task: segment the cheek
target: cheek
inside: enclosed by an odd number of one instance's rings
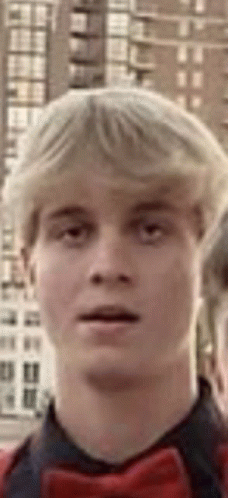
[[[187,299],[189,300],[191,295],[192,297],[196,286],[196,276],[191,270],[190,262],[185,260],[181,254],[173,255],[173,258],[171,254],[167,257],[163,258],[158,263],[156,260],[156,264],[147,264],[147,272],[145,271],[145,275],[147,275],[147,280],[150,286],[150,291],[155,297],[157,293],[162,301],[170,300],[177,301],[177,296],[180,301]],[[148,278],[148,269],[150,273],[150,278]]]
[[[150,279],[147,271],[146,281],[147,283],[147,295],[149,302],[148,306],[150,317],[154,325],[159,332],[164,335],[166,341],[169,334],[174,340],[174,336],[180,337],[189,330],[190,322],[192,318],[194,298],[196,283],[196,279],[189,269],[189,262],[185,261],[181,255],[177,255],[174,257],[168,257],[155,266],[150,264]]]
[[[37,262],[36,269],[36,276],[38,299],[40,300],[41,304],[50,306],[53,303],[62,308],[68,303],[77,287],[78,281],[77,269],[75,265],[71,265],[68,263],[63,264],[62,258],[59,258],[57,253],[53,251],[52,254],[46,253],[44,252]]]

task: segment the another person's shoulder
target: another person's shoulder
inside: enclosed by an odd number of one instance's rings
[[[7,480],[7,477],[10,473],[13,467],[15,461],[17,450],[17,449],[13,448],[15,449],[5,450],[1,450],[0,453],[0,498],[3,498],[4,488],[5,490],[5,484]]]
[[[9,495],[9,485],[11,485],[12,478],[16,471],[16,474],[25,475],[25,480],[28,473],[23,471],[27,471],[28,450],[30,446],[32,436],[29,436],[20,444],[10,448],[4,449],[0,451],[0,498],[4,498]],[[23,497],[23,494],[19,495]]]

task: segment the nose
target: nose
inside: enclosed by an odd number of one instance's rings
[[[95,252],[93,258],[89,271],[89,281],[94,285],[104,285],[108,286],[125,285],[125,286],[134,284],[135,280],[135,270],[132,263],[132,259],[130,253],[127,249],[126,244],[122,237],[111,232],[112,233],[107,234],[100,240]]]

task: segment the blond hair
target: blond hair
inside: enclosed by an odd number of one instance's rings
[[[52,183],[54,177],[59,177],[70,171],[88,168],[91,172],[105,175],[114,181],[119,178],[127,178],[129,184],[139,182],[148,185],[152,178],[158,177],[171,186],[184,183],[186,191],[185,200],[196,206],[201,217],[203,235],[227,205],[228,173],[228,163],[226,155],[215,138],[198,119],[157,93],[137,88],[108,88],[70,91],[46,107],[41,116],[37,125],[30,131],[17,169],[10,177],[5,189],[5,198],[18,207],[17,211],[27,242],[32,243],[31,232],[34,228],[34,214],[38,212],[39,194],[44,188]]]

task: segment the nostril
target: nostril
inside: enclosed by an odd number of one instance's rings
[[[99,274],[95,274],[92,278],[92,282],[95,284],[100,284],[102,281],[102,279],[100,275]]]
[[[119,277],[119,281],[125,283],[126,283],[130,280],[129,279],[126,275],[120,275]]]
[[[124,274],[110,275],[103,275],[99,273],[97,273],[91,276],[91,282],[96,285],[98,285],[107,281],[111,281],[112,280],[121,283],[129,283],[129,279],[130,280],[129,276]]]

